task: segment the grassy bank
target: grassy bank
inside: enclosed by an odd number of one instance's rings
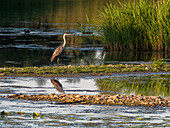
[[[139,2],[136,1],[128,3],[129,2],[123,3],[119,2],[120,6],[114,5],[111,3],[107,4],[103,11],[100,12],[100,16],[99,17],[100,21],[99,23],[101,28],[103,32],[104,42],[106,46],[107,50],[130,51],[128,50],[135,51],[133,50],[139,51],[137,50],[150,51],[170,51],[170,21],[169,23],[170,15],[170,11],[169,0],[159,0],[155,2],[156,1],[139,0]]]
[[[134,72],[146,72],[144,71],[151,72],[170,71],[170,64],[166,64],[161,62],[154,62],[153,64],[149,64],[133,65],[122,64],[110,65],[97,65],[73,66],[69,65],[67,66],[63,66],[55,67],[57,66],[49,67],[51,66],[41,67],[1,67],[0,70],[1,76],[6,75],[11,76],[15,75],[20,76],[32,76],[33,74],[36,75],[52,75],[54,74],[58,76],[62,76],[62,74],[75,75],[75,76],[80,75],[88,74],[89,73],[93,75],[102,75],[106,74],[111,75],[111,73],[115,73]]]

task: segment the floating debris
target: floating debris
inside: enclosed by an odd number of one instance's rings
[[[55,101],[56,104],[85,104],[90,105],[94,104],[103,105],[117,105],[126,106],[124,105],[131,106],[146,106],[150,107],[163,106],[169,106],[170,108],[170,98],[165,98],[158,96],[142,96],[141,94],[134,96],[136,95],[88,95],[70,94],[66,94],[58,95],[54,93],[53,93],[49,95],[40,94],[36,95],[24,95],[21,93],[19,94],[17,94],[9,95],[5,97],[0,97],[2,98],[21,99],[25,100],[42,101]]]
[[[30,30],[28,30],[24,29],[24,33],[30,33]]]

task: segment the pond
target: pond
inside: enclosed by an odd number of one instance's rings
[[[0,121],[2,126],[10,127],[11,126],[22,127],[20,126],[29,127],[60,127],[64,126],[79,127],[141,127],[166,127],[170,126],[170,117],[169,115],[170,111],[170,107],[141,107],[119,106],[95,105],[76,105],[56,104],[50,101],[32,101],[20,100],[0,99],[0,110],[10,113],[6,116],[0,116]],[[135,73],[137,74],[114,74],[111,76],[82,77],[62,78],[53,78],[61,83],[63,87],[63,91],[67,94],[85,94],[90,95],[103,94],[131,94],[135,95],[140,94],[151,95],[151,94],[155,96],[160,95],[160,96],[169,97],[170,87],[170,73],[155,73],[141,74]],[[53,93],[58,94],[63,94],[55,88],[51,82],[51,78],[33,77],[1,77],[0,82],[1,91],[0,92],[0,96],[16,94],[20,93],[27,94],[49,94]],[[41,116],[33,116],[33,113],[41,113]],[[159,91],[156,88],[157,86],[161,86]]]
[[[110,76],[87,76],[81,77],[81,76],[66,78],[53,78],[31,77],[0,77],[0,85],[1,89],[0,91],[2,95],[19,93],[27,94],[31,95],[32,94],[48,94],[52,93],[61,94],[61,92],[57,91],[53,85],[51,81],[52,79],[55,80],[61,84],[65,93],[69,93],[71,94],[76,93],[81,94],[81,93],[89,95],[103,94],[103,93],[115,95],[117,94],[124,95],[136,95],[140,94],[145,95],[151,96],[149,95],[157,96],[170,97],[170,72],[165,72],[167,73],[148,73],[142,74],[144,73],[124,74],[114,74],[114,73]]]
[[[169,53],[149,52],[132,52],[124,53],[116,51],[112,52],[108,52],[104,49],[101,41],[99,41],[98,36],[78,36],[74,35],[73,39],[69,37],[67,39],[67,43],[64,52],[60,58],[60,65],[93,65],[108,64],[112,64],[123,63],[132,64],[151,63],[155,58],[159,59],[164,58],[164,60],[168,63],[170,59]],[[63,43],[62,35],[45,37],[41,37],[40,35],[36,36],[22,34],[19,36],[15,36],[17,35],[11,36],[12,35],[6,36],[0,36],[0,56],[1,60],[0,62],[0,66],[17,66],[21,67],[26,66],[55,66],[57,65],[57,61],[55,61],[51,63],[50,60],[50,56],[51,58],[53,52],[57,47]]]
[[[106,5],[107,1],[99,0],[54,0],[35,0],[37,1],[31,0],[24,1],[20,0],[2,0],[0,6],[1,9],[0,14],[1,19],[0,22],[0,66],[39,66],[56,65],[56,61],[52,63],[49,61],[54,49],[63,43],[62,35],[66,32],[71,33],[74,35],[73,39],[67,37],[67,43],[65,51],[63,55],[60,59],[60,65],[80,65],[103,64],[126,63],[149,63],[155,58],[159,59],[163,58],[168,62],[170,59],[170,53],[158,52],[131,52],[121,53],[117,51],[113,52],[109,52],[105,49],[103,49],[103,45],[99,30],[94,27],[95,23],[95,20],[98,15],[98,10],[101,10]],[[30,31],[30,33],[25,33],[24,31],[25,29]],[[116,0],[112,2],[117,3]]]
[[[79,28],[79,23],[83,24],[83,25],[88,23],[86,15],[87,15],[90,22],[92,22],[92,19],[96,18],[98,14],[98,10],[102,9],[108,0],[105,1],[101,0],[67,0],[37,0],[36,1],[32,0],[23,1],[19,0],[1,0],[0,9],[1,7],[0,18],[1,16],[0,27],[7,28],[8,27],[17,28],[40,28],[44,30],[48,30],[50,28],[54,28],[58,30],[71,30],[77,28],[75,27]]]
[[[98,16],[98,10],[102,9],[107,2],[103,0],[33,0],[1,0],[0,5],[1,10],[0,13],[0,67],[11,66],[16,66],[20,67],[27,66],[57,66],[57,61],[50,63],[50,58],[54,50],[64,42],[62,36],[65,32],[74,34],[73,38],[67,37],[67,43],[63,54],[60,58],[60,65],[96,65],[105,64],[128,63],[136,64],[147,63],[152,63],[152,60],[164,58],[164,60],[169,64],[170,57],[170,53],[161,52],[133,52],[123,53],[118,51],[110,52],[103,48],[103,42],[100,34],[101,32],[94,27],[95,23],[94,19]],[[9,112],[9,114],[4,116],[0,115],[0,127],[170,127],[170,107],[156,107],[154,108],[148,107],[110,106],[100,105],[70,105],[56,104],[52,102],[44,101],[28,101],[22,100],[0,99],[0,112]],[[86,77],[56,78],[63,86],[63,90],[66,94],[71,93],[95,95],[98,94],[131,94],[136,95],[138,94],[170,97],[170,72],[166,73],[152,73],[142,74],[138,73],[132,74],[112,74],[112,76]],[[63,94],[54,87],[49,78],[33,77],[0,77],[0,96],[4,96],[18,93],[29,94],[52,94],[50,93]],[[41,113],[41,116],[33,116],[34,111],[36,113]],[[25,34],[24,30],[28,31]]]

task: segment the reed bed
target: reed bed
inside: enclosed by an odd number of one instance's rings
[[[148,1],[146,0],[141,0],[137,1],[129,2],[124,3],[120,2],[119,3],[120,6],[114,5],[110,2],[105,6],[104,10],[100,11],[99,22],[100,26],[98,26],[102,29],[102,33],[104,38],[104,43],[107,49],[108,50],[113,51],[111,50],[122,51],[129,51],[129,50],[133,51],[137,51],[141,50],[146,51],[170,51],[170,35],[169,37],[170,31],[170,9],[169,0]]]

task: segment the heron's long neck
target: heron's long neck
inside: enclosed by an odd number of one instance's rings
[[[63,48],[66,44],[66,42],[65,35],[63,37],[64,41]]]

